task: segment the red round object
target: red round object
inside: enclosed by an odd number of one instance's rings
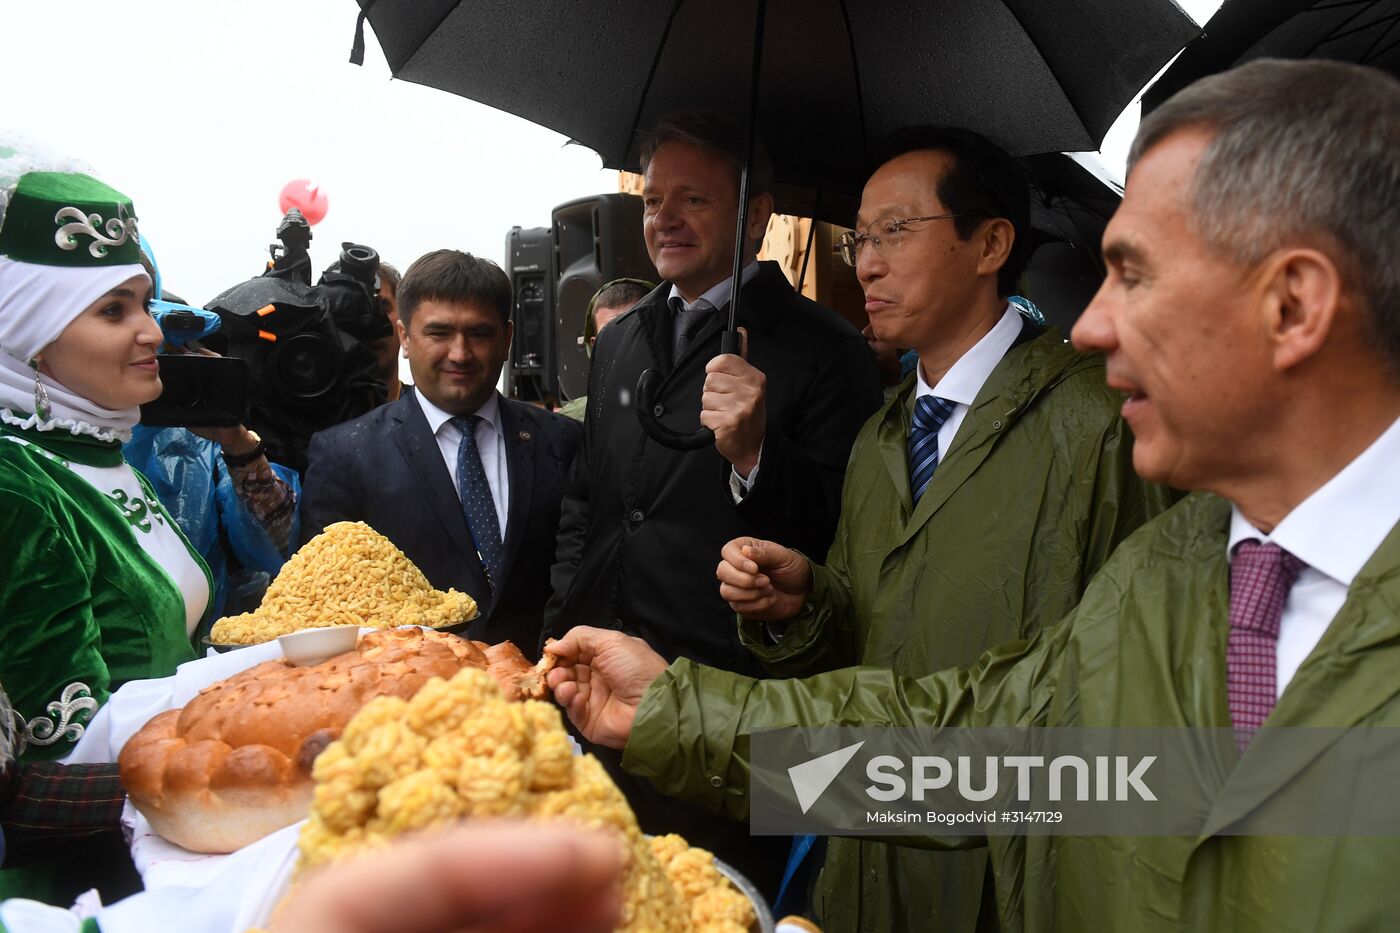
[[[290,181],[282,189],[279,196],[279,208],[283,214],[293,208],[299,209],[309,224],[314,225],[320,222],[326,215],[328,208],[328,198],[321,188],[308,179],[301,178]]]

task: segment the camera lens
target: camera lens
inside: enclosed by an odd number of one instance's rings
[[[344,241],[338,264],[341,272],[353,277],[373,289],[379,263],[379,254],[371,247]]]
[[[339,376],[341,354],[338,346],[323,336],[311,334],[299,334],[282,341],[270,355],[267,364],[267,372],[270,380],[281,394],[293,398],[307,400],[322,397],[334,387]]]

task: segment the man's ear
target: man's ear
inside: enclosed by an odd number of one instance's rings
[[[1013,225],[1006,218],[992,218],[983,222],[978,233],[981,241],[981,251],[978,259],[977,274],[982,275],[994,275],[1008,262],[1016,234]]]
[[[1334,260],[1324,252],[1309,248],[1296,248],[1279,252],[1268,258],[1263,265],[1260,292],[1267,331],[1273,350],[1273,357],[1276,368],[1283,370],[1296,366],[1318,353],[1336,328],[1339,309],[1345,297],[1341,272]]]
[[[393,323],[398,338],[401,345],[405,345],[408,341],[408,329],[401,317],[397,318]]]
[[[774,211],[774,200],[770,193],[765,192],[750,198],[747,222],[747,235],[750,242],[755,244],[755,250],[761,245],[766,233],[769,223]]]

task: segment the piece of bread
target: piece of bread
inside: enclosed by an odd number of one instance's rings
[[[121,779],[133,803],[160,836],[194,852],[229,853],[308,816],[313,788],[310,769],[317,755],[336,738],[355,713],[371,699],[386,694],[410,699],[432,677],[452,678],[463,667],[487,668],[488,660],[472,642],[448,634],[408,627],[365,634],[354,649],[315,666],[296,667],[281,659],[267,661],[207,688],[182,709],[167,711],[155,717],[126,744],[119,757]]]
[[[507,700],[520,701],[528,699],[543,700],[549,692],[545,676],[555,665],[557,660],[552,654],[544,653],[540,661],[532,665],[513,642],[507,641],[493,645],[473,640],[472,645],[481,650],[487,662],[487,670],[495,678]],[[548,639],[546,644],[553,643],[556,639]]]

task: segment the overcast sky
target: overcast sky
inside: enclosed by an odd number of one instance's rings
[[[617,188],[616,173],[602,170],[597,155],[541,127],[444,92],[392,79],[372,31],[367,29],[365,66],[347,63],[358,9],[353,0],[246,0],[217,6],[194,0],[130,0],[120,3],[79,0],[5,0],[0,18],[0,87],[5,87],[0,123],[89,162],[103,179],[132,197],[169,287],[197,305],[262,269],[280,217],[278,195],[286,181],[304,176],[322,184],[330,205],[326,218],[313,229],[312,261],[319,270],[337,258],[342,239],[369,244],[402,269],[419,254],[447,245],[501,261],[510,226],[548,226],[554,204]]]
[[[329,214],[314,230],[312,261],[318,270],[336,259],[342,239],[368,244],[401,268],[427,250],[451,245],[501,262],[510,226],[548,226],[552,206],[571,199],[617,189],[616,174],[602,169],[597,156],[534,124],[444,92],[392,79],[371,29],[367,29],[364,67],[347,63],[358,9],[353,0],[245,0],[216,6],[196,0],[5,0],[0,18],[0,86],[5,88],[0,124],[89,162],[102,178],[132,197],[169,288],[196,304],[261,271],[280,216],[277,197],[285,182],[303,176],[320,184],[330,200]],[[1110,134],[1105,157],[1117,171],[1136,120],[1131,114]],[[1219,0],[1184,0],[1182,6],[1201,22],[1219,5]]]

